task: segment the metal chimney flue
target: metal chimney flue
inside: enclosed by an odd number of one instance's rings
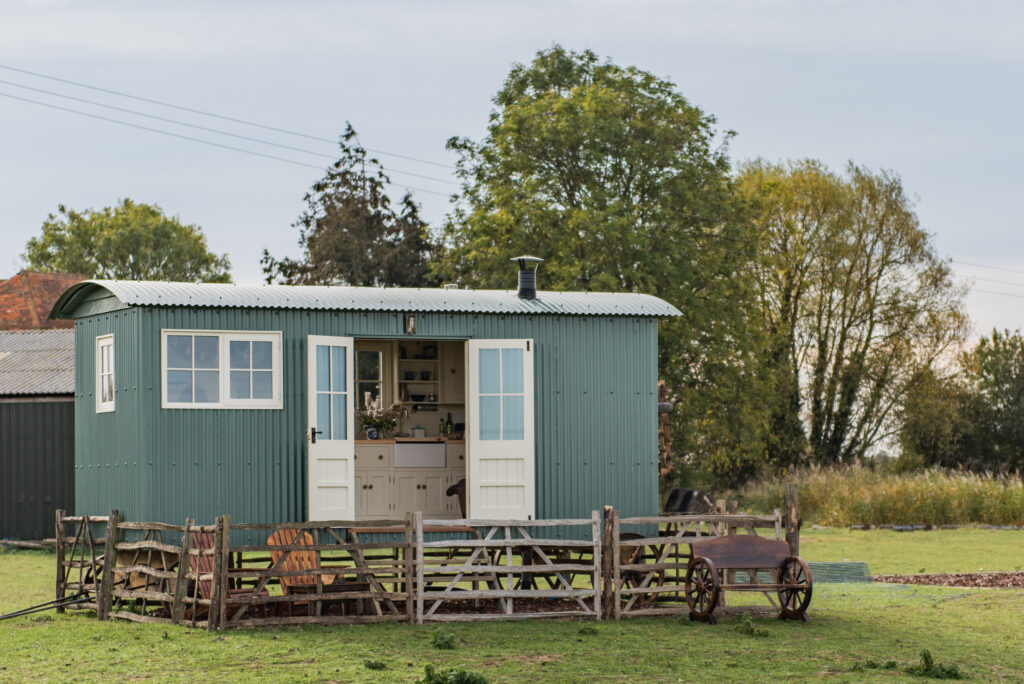
[[[511,261],[517,262],[519,267],[518,278],[518,295],[521,299],[528,300],[534,300],[537,296],[537,270],[543,259],[531,256],[524,255],[511,259]]]

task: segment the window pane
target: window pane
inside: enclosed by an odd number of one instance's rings
[[[246,341],[230,341],[229,348],[230,368],[235,369],[250,369],[250,342]]]
[[[506,394],[523,393],[523,349],[501,349],[502,371],[502,392]]]
[[[381,354],[377,351],[359,351],[357,354],[357,379],[368,380],[376,380],[380,379],[380,360]]]
[[[500,363],[499,350],[493,349],[481,349],[479,352],[479,392],[482,394],[497,394],[501,392],[500,381]]]
[[[101,401],[105,403],[112,402],[114,399],[114,384],[112,375],[107,375],[103,377],[102,386],[102,394]]]
[[[523,396],[505,396],[502,398],[503,404],[502,427],[502,440],[520,440],[524,439],[524,400]]]
[[[499,440],[501,436],[500,424],[501,418],[501,401],[500,397],[494,396],[480,396],[480,440]]]
[[[272,369],[272,346],[271,342],[255,341],[252,344],[252,368],[269,370]]]
[[[168,370],[166,376],[167,388],[166,393],[168,402],[179,402],[192,403],[192,371],[180,371]]]
[[[380,383],[370,382],[361,382],[357,384],[357,398],[358,404],[365,409],[365,396],[368,391],[371,395],[371,401],[375,400],[380,395]]]
[[[347,392],[347,360],[346,356],[347,348],[336,346],[332,348],[332,362],[331,366],[332,376],[331,390],[338,392]]]
[[[212,369],[218,369],[219,348],[219,338],[216,336],[197,336],[194,337],[194,350],[195,368]]]
[[[271,371],[254,371],[252,374],[252,399],[273,399],[272,375]]]
[[[330,418],[330,394],[317,394],[317,418],[314,428],[320,431],[319,439],[331,439]]]
[[[330,391],[330,347],[323,345],[317,345],[316,352],[316,386],[317,391]]]
[[[195,386],[195,403],[217,403],[219,400],[219,371],[196,371],[194,380]]]
[[[167,366],[170,368],[192,368],[192,337],[185,335],[167,335]]]
[[[248,399],[250,396],[250,375],[249,371],[230,371],[230,397],[233,399]]]
[[[347,394],[332,394],[332,407],[333,411],[332,420],[332,439],[339,440],[347,439]]]

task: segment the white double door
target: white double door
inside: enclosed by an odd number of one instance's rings
[[[526,520],[535,518],[535,481],[534,350],[532,340],[471,340],[467,342],[467,389],[466,394],[468,515],[475,519],[509,519]],[[355,436],[353,397],[353,338],[310,335],[307,339],[308,373],[308,520],[354,520],[356,507]]]

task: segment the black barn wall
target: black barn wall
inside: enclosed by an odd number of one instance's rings
[[[54,510],[60,508],[74,512],[74,403],[69,396],[66,400],[39,400],[34,398],[24,401],[0,401],[0,538],[24,540],[38,540],[54,537]]]

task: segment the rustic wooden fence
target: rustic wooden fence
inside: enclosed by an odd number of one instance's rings
[[[423,520],[421,513],[416,513],[416,622],[503,620],[548,617],[590,617],[601,619],[601,569],[602,535],[600,515],[595,511],[590,519],[512,521],[508,520]],[[585,527],[588,539],[547,539],[542,534],[552,527]],[[427,539],[429,532],[442,536],[445,529],[478,530],[476,539]],[[549,588],[539,588],[543,581]]]
[[[105,516],[56,516],[57,598],[85,597],[76,607],[95,609],[98,618],[188,625],[210,630],[295,624],[417,623],[563,617],[618,619],[646,615],[682,615],[688,613],[683,588],[691,541],[698,538],[763,531],[788,540],[796,555],[799,541],[795,494],[782,511],[770,516],[741,515],[723,501],[712,514],[620,518],[611,506],[589,518],[553,520],[425,520],[419,512],[403,520],[236,524],[226,514],[207,525],[123,521],[117,510]]]

